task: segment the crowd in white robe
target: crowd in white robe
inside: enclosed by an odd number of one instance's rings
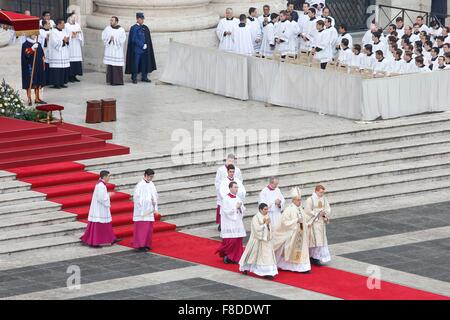
[[[419,15],[412,26],[405,24],[402,18],[397,18],[395,24],[391,24],[384,30],[374,22],[365,34],[360,44],[354,43],[351,35],[344,24],[336,25],[335,19],[330,15],[330,10],[323,0],[318,1],[312,0],[305,3],[301,12],[293,12],[292,7],[277,13],[270,13],[270,7],[266,5],[263,9],[263,14],[258,16],[256,8],[250,8],[247,20],[233,18],[233,11],[230,7],[226,12],[226,17],[221,20],[217,29],[220,50],[248,55],[260,55],[264,57],[270,57],[277,53],[281,56],[296,56],[301,52],[312,55],[314,59],[320,62],[323,70],[332,61],[339,65],[346,66],[348,70],[365,71],[375,74],[391,75],[446,70],[450,68],[450,25],[442,26],[436,21],[432,21],[429,26],[424,23],[424,18]]]

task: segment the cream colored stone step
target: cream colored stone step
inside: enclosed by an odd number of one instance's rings
[[[12,205],[17,204],[21,204],[29,202],[35,202],[45,200],[46,196],[44,194],[32,191],[25,191],[21,192],[16,192],[10,193],[0,194],[0,207]]]
[[[0,257],[3,255],[13,255],[18,253],[27,252],[31,252],[42,251],[43,254],[51,248],[58,247],[81,246],[79,238],[82,234],[73,234],[75,235],[63,236],[58,236],[46,238],[43,238],[38,241],[31,239],[21,241],[17,241],[12,244],[4,244],[0,241]]]
[[[36,214],[40,214],[50,212],[54,212],[60,210],[61,206],[60,204],[55,203],[48,201],[36,201],[34,202],[28,202],[17,204],[4,206],[0,206],[0,217],[5,217],[10,215],[13,216],[29,215]]]
[[[45,213],[30,215],[21,215],[17,216],[11,215],[4,217],[0,217],[0,232],[12,230],[16,230],[33,227],[53,225],[56,224],[76,221],[76,216],[73,214],[61,211],[53,211]]]
[[[60,223],[51,225],[37,226],[33,226],[26,228],[15,230],[4,231],[0,233],[0,245],[13,244],[17,242],[25,241],[33,239],[38,242],[42,239],[50,237],[64,236],[71,235],[81,232],[86,228],[86,224],[79,222],[67,222],[65,223]]]

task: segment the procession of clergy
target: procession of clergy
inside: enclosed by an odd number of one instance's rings
[[[249,272],[271,279],[278,274],[278,269],[309,274],[312,264],[321,266],[332,260],[327,245],[326,226],[330,221],[330,206],[325,195],[325,187],[321,185],[316,186],[312,196],[307,199],[303,206],[301,189],[296,187],[291,190],[291,203],[287,204],[283,195],[278,187],[279,181],[278,177],[271,177],[267,186],[260,192],[257,212],[246,213],[245,202],[246,193],[240,169],[234,165],[235,155],[229,154],[224,165],[218,168],[215,180],[215,186],[217,199],[216,220],[222,241],[216,252],[226,264],[232,263],[239,264],[241,270],[245,275]],[[154,171],[149,169],[144,172],[144,176],[137,184],[133,192],[134,210],[133,216],[134,226],[132,246],[139,251],[146,252],[152,249],[153,226],[158,210],[158,194],[153,181]],[[121,241],[114,234],[112,224],[110,194],[107,189],[110,172],[101,170],[99,180],[95,188],[90,207],[87,229],[81,239],[86,244],[93,247],[114,244]],[[247,234],[244,224],[245,215],[253,215],[250,238],[244,250],[243,241]]]
[[[388,75],[436,71],[450,68],[450,37],[448,36],[450,25],[441,27],[437,21],[432,21],[429,26],[425,25],[423,16],[418,16],[413,26],[404,25],[403,19],[398,17],[395,24],[388,25],[386,36],[380,27],[374,22],[365,34],[361,44],[354,44],[345,24],[341,24],[335,27],[335,20],[330,14],[330,10],[325,4],[325,0],[314,0],[303,3],[303,12],[294,11],[294,4],[289,2],[287,9],[277,13],[271,13],[268,5],[263,6],[263,14],[259,16],[256,8],[249,8],[248,15],[242,14],[238,19],[233,17],[233,10],[229,7],[216,29],[219,40],[219,50],[246,55],[259,55],[266,58],[277,54],[284,58],[288,56],[296,57],[300,52],[304,52],[316,59],[322,69],[326,69],[328,63],[332,61],[339,65],[361,71],[365,70],[374,74],[381,73]]]
[[[52,20],[50,12],[44,11],[40,23],[39,35],[17,37],[12,29],[11,42],[20,41],[22,45],[21,57],[22,73],[22,88],[27,91],[28,105],[32,105],[31,92],[34,88],[35,96],[35,104],[43,104],[47,103],[40,98],[40,92],[43,87],[50,86],[55,89],[67,88],[68,82],[79,82],[78,76],[83,76],[82,63],[83,59],[82,48],[85,42],[82,29],[75,14],[70,14],[66,22],[62,19]],[[108,25],[103,31],[101,36],[105,47],[103,61],[106,67],[106,83],[110,85],[123,85],[123,67],[126,66],[125,73],[131,75],[132,83],[136,84],[138,75],[140,72],[142,82],[151,82],[147,75],[156,69],[156,64],[150,32],[149,28],[144,23],[145,15],[139,11],[136,15],[136,24],[131,27],[129,33],[126,60],[124,50],[127,37],[124,28],[119,25],[119,19],[115,16],[111,17]],[[25,15],[31,15],[30,11],[26,10]]]

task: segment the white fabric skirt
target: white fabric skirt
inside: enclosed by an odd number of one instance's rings
[[[246,265],[241,265],[239,269],[241,272],[244,271],[248,271],[253,273],[259,276],[274,276],[278,274],[278,270],[276,265],[264,265],[248,264],[244,264]]]
[[[316,259],[320,260],[321,263],[326,263],[330,261],[331,261],[331,256],[329,251],[328,246],[323,246],[319,247],[313,247],[309,249],[309,251],[310,257]]]
[[[296,272],[305,272],[311,270],[311,265],[309,261],[306,263],[294,264],[296,263],[287,262],[282,255],[283,253],[283,247],[275,252],[276,257],[277,261],[277,265],[279,269]]]

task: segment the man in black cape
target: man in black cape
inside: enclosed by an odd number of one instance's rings
[[[31,106],[32,104],[31,89],[34,89],[35,93],[35,104],[45,104],[46,102],[40,99],[40,89],[46,85],[45,72],[45,60],[43,48],[37,40],[37,35],[33,35],[25,39],[27,40],[22,44],[21,55],[22,83],[22,88],[27,91],[28,105]]]
[[[152,42],[149,28],[144,23],[144,14],[140,12],[136,14],[137,23],[130,28],[128,43],[126,62],[126,67],[125,74],[131,74],[132,83],[137,84],[137,74],[142,72],[142,82],[152,82],[148,79],[147,75],[156,69],[156,65]]]

